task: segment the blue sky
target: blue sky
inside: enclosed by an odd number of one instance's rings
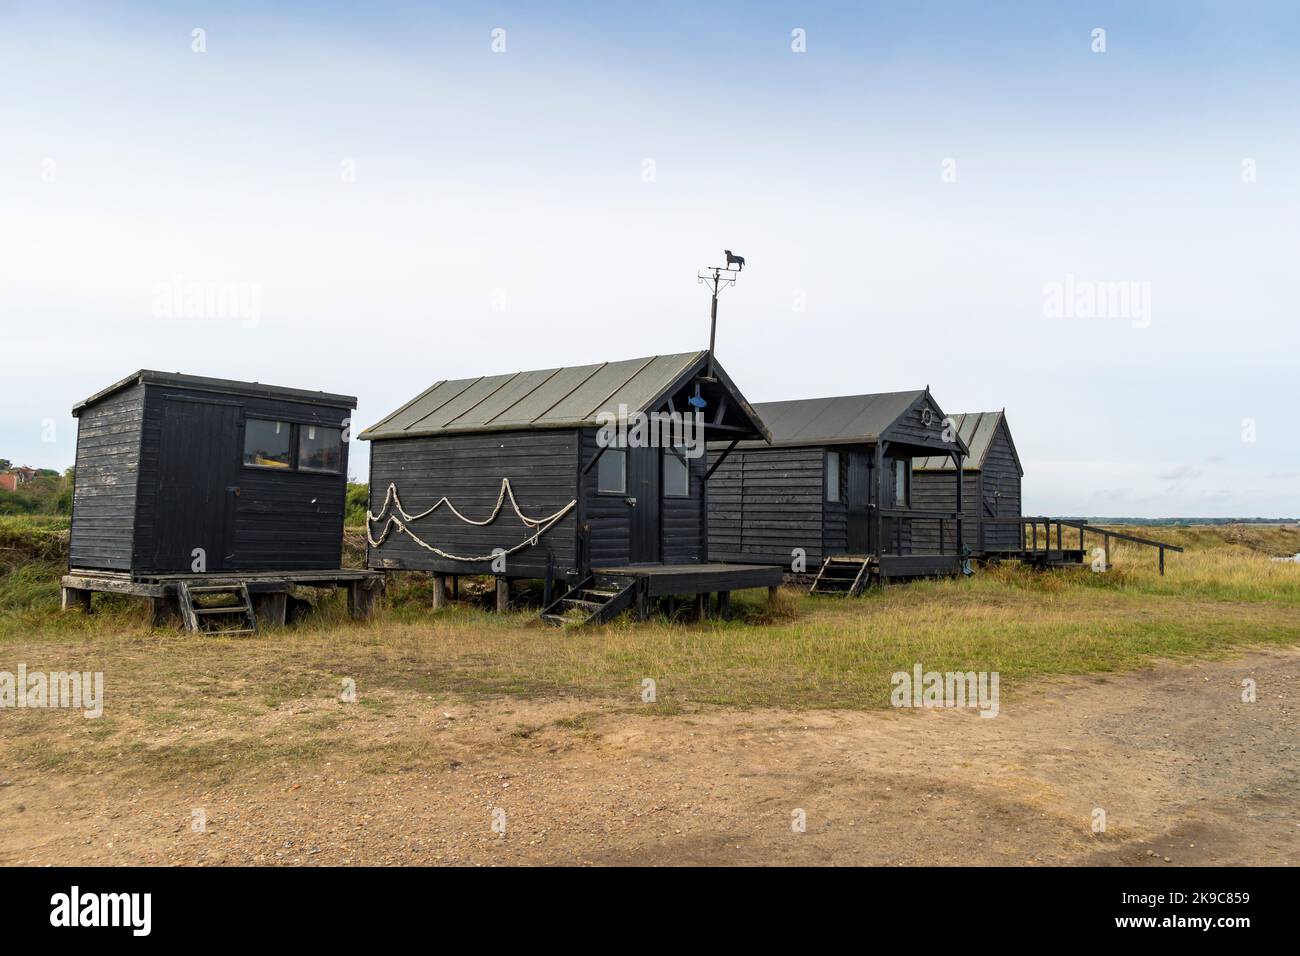
[[[1295,420],[1300,171],[1300,10],[1293,3],[878,4],[479,4],[458,9],[408,4],[120,4],[0,3],[0,314],[6,399],[0,407],[0,457],[61,469],[73,461],[73,402],[141,366],[357,394],[364,426],[438,379],[686,350],[707,344],[708,301],[694,274],[731,247],[750,265],[721,303],[718,356],[753,401],[929,386],[949,412],[1006,407],[1025,466],[1026,511],[1071,514],[1295,516],[1300,513],[1300,429]],[[1044,289],[1130,281],[1151,296],[1147,316],[1049,316]],[[208,307],[186,317],[159,307],[198,289],[256,302],[253,320]],[[791,50],[793,30],[805,30],[806,53]],[[365,445],[358,443],[353,471],[365,475]],[[193,52],[193,30],[205,30],[206,52]],[[1105,29],[1106,52],[1094,52],[1094,29]]]

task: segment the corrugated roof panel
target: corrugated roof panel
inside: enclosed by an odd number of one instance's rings
[[[461,379],[459,380],[444,380],[427,391],[380,423],[385,430],[400,431],[408,427],[414,422],[428,415],[436,408],[441,406],[469,387],[476,379]]]
[[[608,407],[607,402],[611,395],[621,390],[640,371],[650,365],[653,359],[645,358],[608,363],[542,415],[539,421],[562,422],[588,419],[597,412]],[[640,402],[630,405],[630,410],[640,409]]]
[[[514,375],[498,375],[479,378],[458,394],[435,408],[430,408],[428,414],[406,426],[412,430],[442,427],[459,416],[470,411],[481,402],[488,398],[512,379]]]
[[[508,382],[473,408],[461,414],[449,424],[458,427],[490,424],[513,406],[523,401],[560,370],[552,369],[522,372],[510,377]]]
[[[560,368],[536,389],[502,412],[490,424],[496,426],[507,424],[530,425],[602,368],[602,364]]]
[[[958,427],[958,433],[969,448],[969,453],[964,464],[965,469],[974,470],[981,469],[1003,416],[1002,412],[957,413],[949,416]],[[942,456],[932,456],[922,459],[915,459],[913,464],[914,470],[924,470],[951,471],[955,467],[950,457]]]
[[[616,413],[619,404],[626,404],[629,409],[644,408],[663,391],[667,383],[674,382],[704,354],[698,352],[654,357],[648,365],[638,371],[619,389],[602,402],[601,408],[592,409],[593,414],[603,408]]]
[[[700,351],[606,363],[441,382],[359,435],[362,439],[391,438],[452,432],[539,427],[561,427],[595,423],[595,415],[602,410],[615,411],[620,403],[632,411],[644,411],[671,388],[679,385],[706,353]],[[764,426],[738,391],[728,384],[738,401],[738,409],[760,435]]]

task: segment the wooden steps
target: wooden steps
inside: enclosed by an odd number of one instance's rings
[[[835,555],[825,559],[810,590],[809,594],[845,596],[857,596],[868,581],[871,571],[872,557],[866,556]]]
[[[188,631],[214,636],[240,635],[257,633],[258,626],[247,584],[197,585],[182,581],[177,584],[177,596],[182,618]],[[212,626],[204,626],[205,622]]]
[[[578,626],[605,622],[611,620],[630,607],[636,598],[637,580],[608,579],[597,585],[592,577],[588,577],[542,610],[540,617],[548,624],[559,627]]]

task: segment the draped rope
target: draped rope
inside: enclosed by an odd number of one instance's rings
[[[516,500],[508,478],[503,478],[496,503],[490,515],[484,520],[471,519],[458,511],[447,496],[443,496],[431,507],[417,514],[410,514],[403,508],[395,483],[389,484],[381,510],[378,514],[367,511],[367,540],[372,547],[379,548],[385,542],[394,526],[421,547],[449,560],[472,562],[491,560],[502,554],[511,554],[523,548],[536,545],[540,537],[577,505],[577,498],[571,501],[557,512],[543,518],[531,518],[523,513]],[[465,556],[448,553],[422,540],[408,525],[431,514],[444,505],[463,522],[480,527],[490,525],[499,515],[507,498],[516,514],[524,525],[533,529],[534,533],[512,548],[485,555]],[[371,525],[383,520],[384,524],[378,539],[372,535]],[[390,504],[396,513],[389,514]]]

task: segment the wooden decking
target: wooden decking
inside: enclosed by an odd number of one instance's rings
[[[646,583],[646,594],[651,597],[726,592],[743,589],[780,586],[784,572],[782,567],[774,566],[717,563],[713,564],[672,564],[593,567],[592,572],[598,582],[606,579],[612,583],[618,579],[644,579]]]
[[[267,626],[284,625],[290,597],[300,588],[347,587],[349,612],[356,618],[369,618],[386,577],[382,571],[350,569],[191,573],[183,574],[145,574],[73,568],[61,580],[63,609],[78,607],[87,612],[91,611],[91,594],[98,592],[130,595],[150,601],[154,622],[158,625],[180,617],[178,593],[181,584],[215,587],[244,587],[255,602],[258,621]]]

